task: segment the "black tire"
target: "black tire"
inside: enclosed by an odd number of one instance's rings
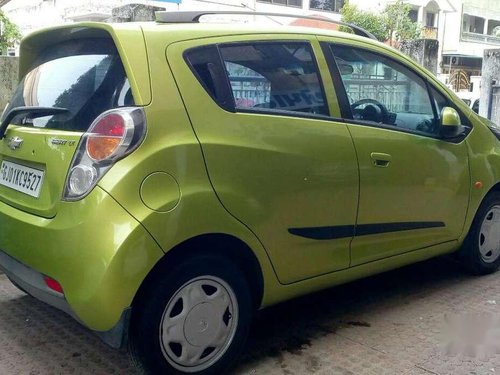
[[[248,284],[242,274],[234,264],[222,257],[209,255],[200,255],[186,260],[165,272],[160,278],[158,274],[149,285],[150,289],[139,300],[139,305],[133,307],[130,331],[129,350],[133,361],[138,369],[147,374],[224,374],[238,357],[244,347],[252,317],[252,302]],[[211,344],[217,341],[214,336],[221,337],[225,344],[219,347],[209,346],[199,355],[195,356],[197,365],[188,366],[182,352],[205,346],[206,343],[195,343],[206,341]],[[178,321],[183,323],[173,323],[176,332],[181,332],[185,342],[178,344],[165,333],[173,328],[167,324]],[[223,295],[229,302],[227,309],[221,299],[212,303],[207,299]],[[203,294],[194,299],[193,294],[201,289]],[[233,332],[226,334],[226,330]],[[232,302],[235,297],[236,303]]]
[[[500,267],[500,254],[498,251],[500,247],[500,240],[493,239],[492,243],[497,243],[489,247],[486,241],[490,240],[485,237],[488,222],[493,225],[496,218],[500,219],[500,192],[492,192],[485,197],[477,212],[472,224],[469,232],[459,253],[459,258],[462,264],[472,273],[478,275],[483,275],[495,272]],[[495,230],[490,231],[493,235],[496,231],[500,239],[500,225],[495,225]]]

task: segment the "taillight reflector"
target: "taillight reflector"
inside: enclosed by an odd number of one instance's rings
[[[62,286],[55,280],[47,276],[44,276],[44,280],[47,286],[48,287],[52,290],[59,293],[64,294]]]

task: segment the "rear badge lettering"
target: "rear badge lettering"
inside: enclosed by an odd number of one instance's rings
[[[58,145],[63,146],[67,144],[69,146],[74,146],[76,142],[72,140],[58,139],[51,139],[50,143],[54,145]]]

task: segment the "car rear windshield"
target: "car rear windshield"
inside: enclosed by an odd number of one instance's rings
[[[19,84],[5,113],[16,107],[56,107],[68,109],[66,113],[39,118],[29,119],[29,115],[16,124],[43,128],[76,131],[86,131],[94,119],[103,112],[110,109],[134,104],[130,86],[118,53],[111,39],[84,39],[57,44],[45,49]]]

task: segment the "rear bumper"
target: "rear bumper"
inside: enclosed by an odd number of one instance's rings
[[[56,216],[52,219],[43,218],[23,212],[0,202],[0,266],[11,279],[33,296],[69,314],[85,326],[97,333],[113,346],[118,346],[122,343],[123,331],[127,326],[128,313],[137,290],[148,273],[163,255],[162,251],[144,228],[110,196],[97,186],[90,195],[78,202],[61,202]],[[54,292],[45,285],[44,274],[58,281],[64,290],[64,295]]]
[[[30,295],[52,306],[65,312],[78,320],[78,318],[74,313],[69,305],[63,295],[53,291],[46,286],[42,274],[28,267],[0,250],[0,269],[16,284]]]
[[[46,286],[43,277],[44,275],[19,262],[0,250],[0,268],[8,277],[14,283],[30,295],[43,302],[67,313],[78,321],[80,321],[78,317],[71,308],[63,295],[53,291]],[[127,339],[128,327],[131,309],[127,308],[123,312],[120,319],[116,325],[107,331],[93,331],[106,343],[115,348],[122,348],[126,343]]]

